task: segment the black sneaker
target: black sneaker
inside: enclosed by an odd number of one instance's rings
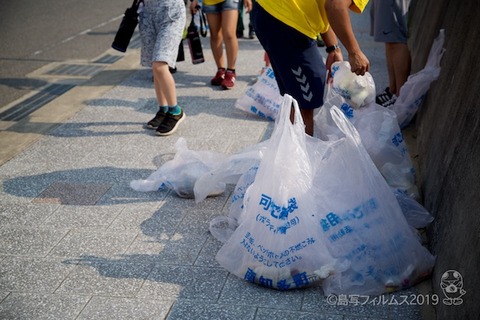
[[[393,94],[389,91],[389,87],[387,87],[383,92],[379,93],[376,97],[376,103],[380,105],[384,106],[384,104],[388,104],[392,98],[393,96]]]
[[[158,111],[153,119],[152,119],[146,124],[146,128],[151,129],[157,129],[158,127],[163,121],[166,115],[167,114],[163,111],[161,110],[159,111]]]
[[[391,98],[387,101],[382,104],[381,106],[387,108],[395,104],[396,100],[397,100],[397,96],[393,94]]]
[[[180,115],[174,115],[170,113],[167,113],[161,124],[157,127],[156,134],[162,136],[166,136],[174,133],[178,127],[179,124],[184,120],[186,116],[182,109]]]
[[[253,26],[249,25],[249,29],[248,36],[249,39],[254,39],[255,37],[255,32]]]

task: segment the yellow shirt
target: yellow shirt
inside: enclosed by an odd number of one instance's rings
[[[226,1],[224,0],[203,0],[202,4],[207,5],[215,5],[219,3]]]
[[[329,28],[329,24],[325,8],[325,0],[256,0],[260,5],[275,18],[290,26],[309,37],[315,39],[319,33],[323,33],[327,32]],[[356,7],[354,11],[361,13],[365,8],[369,0],[353,0]]]

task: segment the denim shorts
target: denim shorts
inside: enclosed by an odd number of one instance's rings
[[[224,1],[214,5],[203,5],[202,8],[203,12],[207,14],[214,13],[212,14],[219,13],[220,13],[227,10],[238,10],[239,8],[239,0],[226,0]]]

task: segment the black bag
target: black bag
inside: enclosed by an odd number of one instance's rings
[[[138,11],[139,4],[142,0],[133,0],[133,3],[131,7],[126,9],[125,13],[118,30],[112,44],[112,48],[121,52],[126,52],[128,46],[138,23],[138,15],[137,11]]]
[[[183,38],[180,43],[178,52],[176,62],[186,61],[185,60],[184,49],[183,40]]]
[[[205,62],[200,36],[196,26],[194,22],[194,16],[193,12],[191,22],[187,30],[187,38],[191,56],[193,64],[197,64]],[[204,33],[203,29],[202,14],[201,17],[201,28],[202,36],[206,37],[206,29]],[[196,8],[199,9],[199,7]]]

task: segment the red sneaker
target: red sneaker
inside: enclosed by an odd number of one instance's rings
[[[219,69],[216,74],[211,80],[211,85],[216,86],[220,86],[225,77],[225,69]]]
[[[231,71],[227,71],[225,74],[224,80],[221,83],[222,88],[225,89],[230,89],[234,87],[236,79],[236,75],[235,72]]]

